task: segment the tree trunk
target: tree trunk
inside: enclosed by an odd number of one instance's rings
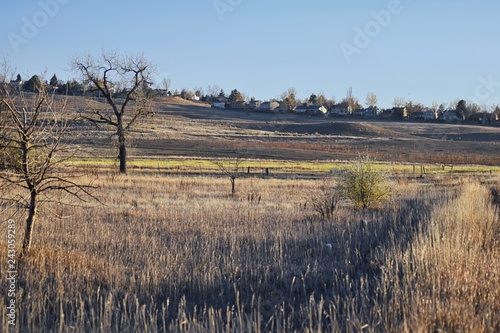
[[[26,220],[26,225],[21,255],[19,256],[23,257],[26,252],[30,250],[31,245],[32,235],[34,225],[37,211],[37,197],[38,193],[34,190],[31,190],[30,197],[30,203],[28,216]]]
[[[232,188],[231,193],[232,193],[232,197],[234,197],[235,193],[235,177],[231,177],[231,184]]]
[[[127,171],[126,164],[126,147],[124,143],[120,143],[119,150],[119,161],[120,165],[119,167],[120,173],[124,173],[124,175]]]
[[[121,122],[121,117],[118,122],[118,126],[117,130],[119,145],[119,162],[120,164],[119,169],[120,173],[126,174],[125,173],[127,172],[126,163],[126,150],[125,139],[125,135],[122,123]]]

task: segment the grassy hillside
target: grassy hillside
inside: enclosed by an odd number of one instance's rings
[[[413,163],[500,165],[500,157],[497,153],[500,149],[500,128],[468,125],[434,124],[372,120],[368,122],[353,118],[330,118],[288,114],[271,114],[210,108],[207,104],[190,102],[177,97],[161,97],[156,102],[156,117],[144,119],[129,135],[130,156],[137,158],[168,158],[175,157],[204,158],[231,157],[243,153],[249,158],[299,161],[322,160],[350,160],[360,155],[368,155],[380,161],[406,162]],[[113,132],[105,128],[100,129],[90,124],[79,123],[78,129],[84,131],[72,142],[80,146],[80,157],[107,157],[117,155],[111,148],[114,144]],[[78,110],[87,107],[88,102],[73,96],[68,103],[71,109]],[[107,109],[106,103],[94,101],[91,107]]]

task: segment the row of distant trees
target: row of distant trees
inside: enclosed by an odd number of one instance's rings
[[[441,113],[447,110],[456,110],[457,114],[461,117],[467,118],[474,114],[485,112],[500,114],[500,105],[482,105],[472,102],[468,102],[464,99],[458,99],[454,100],[449,103],[440,103],[434,102],[430,106],[400,97],[395,97],[393,101],[393,107],[406,107],[409,115],[427,110],[431,110],[437,113]],[[363,106],[358,97],[354,95],[351,88],[348,89],[345,97],[338,101],[333,97],[328,99],[324,93],[312,93],[308,98],[300,99],[295,88],[289,88],[272,101],[282,102],[286,109],[291,110],[300,105],[305,104],[329,108],[335,106],[351,110],[361,109]],[[242,101],[251,102],[255,100],[255,97],[248,98],[245,94],[237,89],[233,89],[230,94],[226,94],[218,85],[208,86],[206,94],[202,88],[197,87],[194,91],[183,88],[181,92],[175,91],[171,94],[190,100],[194,99],[206,102],[213,102],[223,98],[227,105],[234,105],[234,103]],[[365,106],[371,108],[376,108],[378,104],[378,98],[375,93],[369,92],[364,101]]]
[[[10,86],[24,92],[37,92],[43,89],[65,95],[82,95],[89,89],[84,84],[74,79],[64,82],[58,79],[56,73],[48,80],[43,80],[40,75],[35,75],[31,76],[28,80],[24,80],[20,74],[17,74],[16,80],[11,80]]]
[[[430,106],[400,97],[395,97],[393,101],[393,107],[406,107],[408,114],[431,110],[435,112],[443,112],[451,109],[456,110],[458,115],[465,118],[477,113],[488,112],[500,114],[500,105],[494,105],[488,106],[466,101],[465,99],[457,99],[447,104],[435,102]],[[187,100],[196,100],[204,102],[215,102],[222,98],[229,105],[242,101],[252,102],[256,97],[249,97],[237,89],[233,89],[228,95],[217,85],[209,85],[205,90],[200,87],[196,87],[192,90],[184,88],[180,91],[176,89],[171,91],[171,80],[164,77],[158,89],[169,95],[179,96]],[[47,81],[43,81],[38,75],[34,75],[25,82],[19,73],[16,79],[10,83],[17,84],[17,88],[27,92],[34,92],[44,86],[58,94],[65,95],[81,96],[93,92],[99,95],[101,91],[95,91],[88,82],[73,79],[62,83],[55,74]],[[352,110],[363,108],[359,98],[353,95],[352,88],[348,89],[345,97],[338,102],[334,97],[328,99],[323,92],[313,93],[307,98],[300,99],[295,88],[289,88],[272,101],[282,102],[289,111],[302,104],[322,106],[329,108],[335,105],[344,108]],[[371,108],[377,107],[378,98],[375,93],[369,92],[365,98],[364,105]],[[126,95],[126,87],[122,87],[119,83],[113,83],[111,90],[114,95]],[[153,93],[153,84],[144,87]]]

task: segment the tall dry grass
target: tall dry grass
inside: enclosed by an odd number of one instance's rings
[[[430,218],[422,223],[418,236],[404,256],[405,260],[400,267],[400,274],[396,274],[394,266],[385,273],[396,278],[394,284],[404,286],[398,293],[399,298],[407,299],[407,305],[404,310],[405,314],[405,328],[415,328],[419,331],[442,331],[491,332],[500,331],[500,228],[498,207],[492,204],[488,188],[473,182],[462,186],[460,195],[434,208]]]
[[[319,181],[303,180],[241,179],[237,184],[237,198],[230,198],[230,185],[227,179],[134,174],[127,177],[101,174],[94,182],[100,189],[103,205],[88,207],[51,206],[43,209],[35,232],[33,250],[19,266],[18,311],[17,332],[242,332],[308,332],[457,331],[495,331],[500,329],[500,257],[498,212],[489,204],[487,191],[479,185],[448,184],[444,185],[405,183],[397,186],[393,200],[377,210],[355,211],[348,207],[339,207],[329,220],[320,219],[309,201],[310,194],[319,189]],[[0,322],[3,331],[7,331],[6,304],[0,303]],[[11,209],[4,214],[16,218],[20,233],[22,217]],[[0,258],[6,258],[5,237],[0,240]],[[1,220],[0,229],[6,231],[6,221]],[[358,222],[363,218],[369,222],[366,227]],[[7,268],[1,264],[0,273],[4,276]],[[331,250],[323,245],[326,240],[332,244]]]

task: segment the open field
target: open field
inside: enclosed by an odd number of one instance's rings
[[[322,178],[326,175],[340,172],[349,165],[350,161],[292,161],[243,159],[239,167],[240,173],[248,176],[263,177],[267,175],[276,178]],[[167,159],[162,158],[136,159],[129,160],[129,168],[144,173],[157,173],[173,175],[200,175],[221,176],[220,169],[214,162],[232,163],[235,159],[227,158],[183,158],[176,157]],[[411,177],[424,176],[429,177],[440,174],[453,178],[456,174],[471,173],[500,174],[500,166],[477,165],[471,164],[454,165],[432,164],[388,163],[380,163],[374,165],[376,169],[382,172],[388,172],[402,176]],[[117,160],[107,158],[79,158],[69,161],[75,170],[84,170],[98,174],[99,170],[111,172],[117,168]]]
[[[82,203],[61,194],[50,197],[50,204],[41,205],[35,228],[32,250],[19,262],[16,284],[16,327],[9,331],[7,302],[0,302],[0,330],[14,332],[452,332],[500,332],[500,207],[491,194],[491,188],[500,189],[500,128],[481,126],[349,120],[220,110],[174,98],[165,98],[158,101],[156,118],[149,118],[132,132],[128,175],[119,174],[110,132],[83,122],[77,123],[78,134],[66,140],[80,149],[66,164],[57,169],[61,176],[81,176],[77,182],[97,186],[93,193],[101,202]],[[385,174],[392,188],[390,199],[375,207],[357,210],[349,200],[339,200],[331,217],[322,217],[315,205],[332,190],[337,193],[343,169],[360,155],[374,157],[376,170]],[[0,201],[0,230],[7,230],[8,218],[15,221],[18,248],[24,232],[24,210]],[[244,157],[233,198],[230,182],[213,161],[231,162],[240,155]],[[0,237],[0,257],[7,258],[7,239]],[[76,97],[68,105],[76,110],[84,106]],[[0,265],[0,276],[7,276],[7,265]],[[7,295],[7,284],[0,284],[0,294]],[[0,198],[5,196],[6,187],[0,187]]]
[[[487,175],[471,177],[434,175],[425,181],[391,176],[394,187],[392,199],[380,208],[358,211],[341,204],[330,220],[322,219],[312,207],[311,199],[320,192],[322,180],[242,178],[237,181],[237,197],[229,197],[230,188],[228,179],[203,176],[171,176],[134,171],[127,176],[103,172],[86,176],[98,186],[102,205],[72,207],[54,204],[43,209],[36,230],[33,250],[18,266],[18,332],[73,332],[90,331],[113,332],[242,332],[418,332],[455,331],[491,332],[500,330],[500,228],[498,207],[492,206],[488,188],[499,184],[498,179]],[[0,303],[0,326],[7,328],[6,304]],[[11,207],[3,213],[19,222],[24,217]],[[0,243],[0,256],[6,257],[5,238]],[[5,277],[6,266],[1,265],[0,274]],[[6,221],[2,218],[0,228],[5,231]],[[363,218],[369,222],[365,228],[359,221]],[[324,242],[331,242],[332,248],[326,248]]]
[[[185,101],[179,98],[160,98],[157,103],[157,115],[144,121],[142,125],[136,129],[132,136],[130,153],[135,157],[160,158],[182,157],[195,158],[231,158],[243,153],[249,159],[297,161],[343,161],[350,160],[360,155],[368,155],[380,161],[418,163],[500,165],[500,127],[372,120],[368,122],[352,118],[329,118],[287,114],[271,114],[229,110],[214,109],[202,104]],[[106,149],[111,145],[110,133],[87,125],[85,133],[75,141],[82,146],[82,156],[109,157],[111,153]],[[77,99],[73,108],[78,109]]]

